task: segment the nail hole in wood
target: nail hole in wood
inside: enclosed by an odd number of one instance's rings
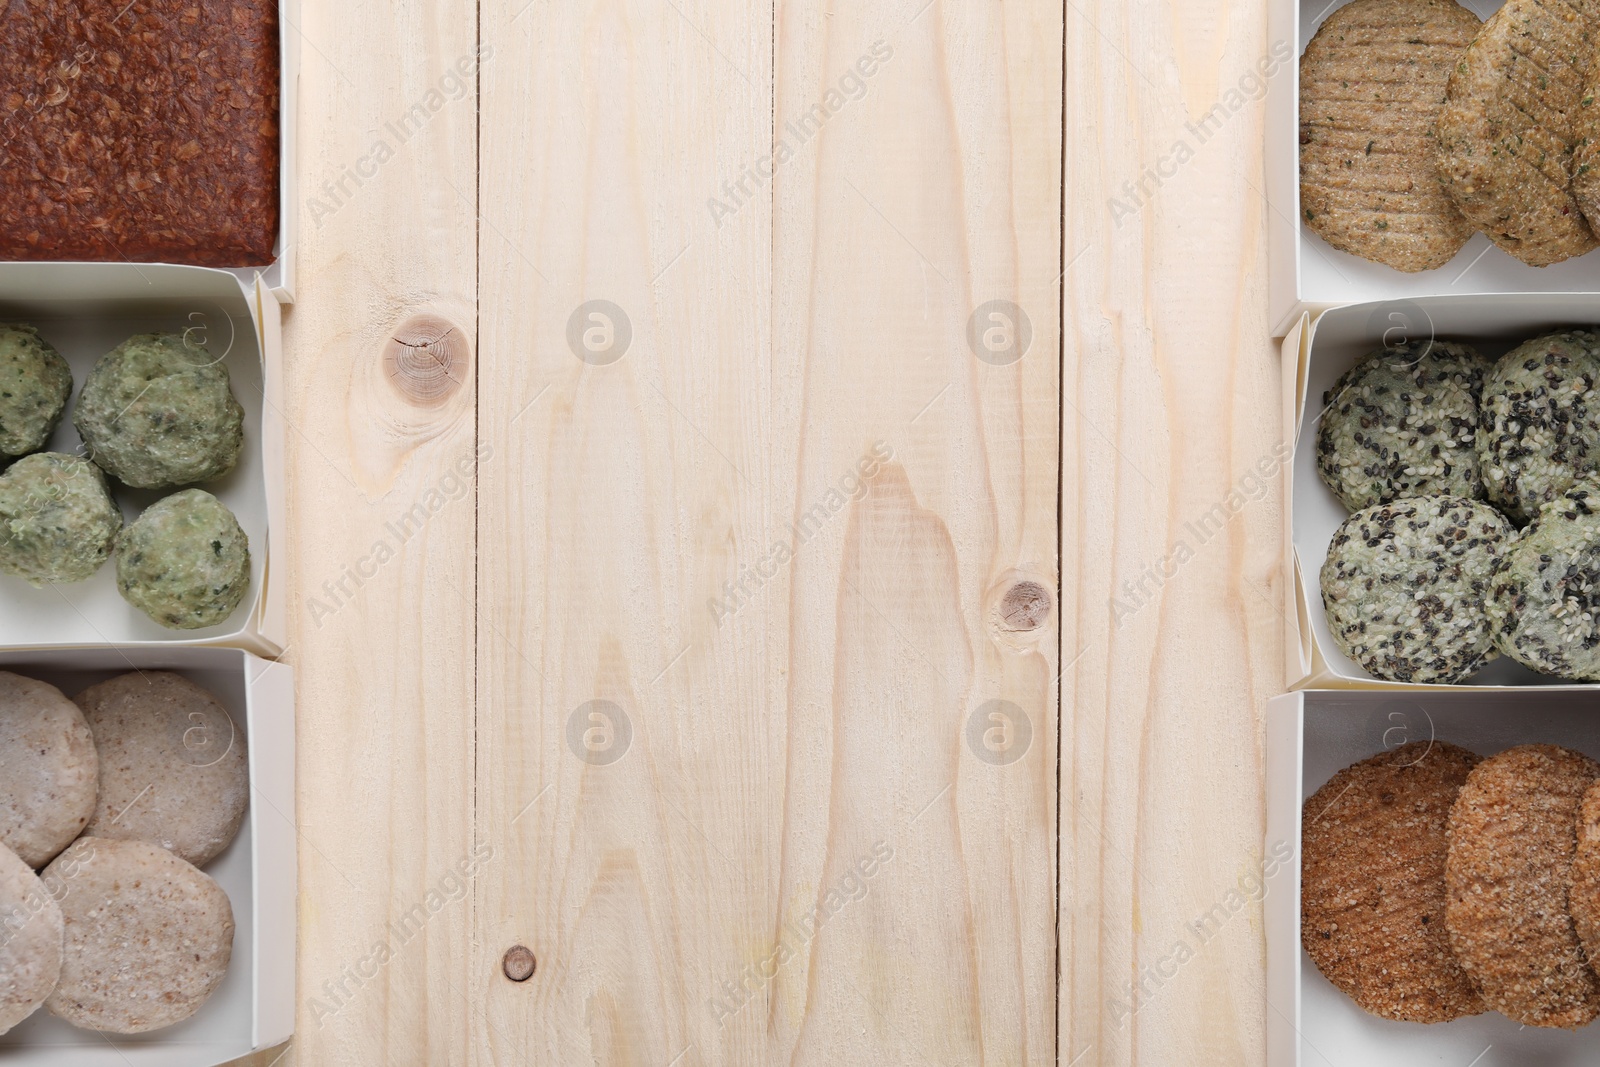
[[[391,384],[410,402],[423,405],[439,404],[460,389],[468,372],[469,352],[467,337],[453,324],[438,315],[420,314],[408,319],[395,331],[384,350],[384,370]]]
[[[1051,596],[1044,587],[1034,581],[1021,581],[1012,586],[1005,595],[1000,606],[1000,614],[1008,628],[1015,630],[1034,630],[1047,621],[1051,608]]]
[[[516,945],[506,951],[502,963],[505,976],[512,981],[521,983],[529,979],[536,971],[536,957],[526,946]]]

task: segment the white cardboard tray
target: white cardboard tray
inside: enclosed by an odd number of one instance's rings
[[[1491,296],[1440,296],[1340,306],[1314,317],[1303,315],[1282,343],[1285,433],[1294,450],[1285,470],[1286,544],[1286,677],[1289,688],[1337,688],[1353,686],[1410,690],[1422,688],[1527,687],[1594,689],[1594,685],[1564,682],[1534,673],[1503,657],[1491,663],[1462,685],[1431,687],[1377,680],[1335,647],[1329,633],[1321,601],[1319,574],[1334,532],[1349,513],[1319,477],[1315,465],[1315,438],[1324,395],[1344,370],[1387,340],[1434,338],[1467,340],[1495,358],[1516,344],[1557,327],[1600,325],[1600,296],[1559,293]]]
[[[297,869],[295,813],[293,676],[291,668],[230,648],[138,647],[0,652],[0,668],[50,682],[71,696],[99,681],[137,668],[174,670],[217,695],[246,737],[251,785],[250,808],[241,830],[227,850],[204,868],[229,893],[236,929],[230,970],[214,996],[188,1021],[147,1034],[131,1036],[103,1035],[74,1028],[42,1009],[0,1039],[0,1066],[26,1067],[211,1067],[282,1043],[292,1035],[294,1023]]]
[[[245,410],[244,447],[237,467],[229,476],[203,486],[233,510],[249,539],[252,559],[251,588],[240,607],[223,623],[190,632],[165,628],[123,600],[116,588],[114,560],[86,581],[35,588],[18,578],[0,574],[0,647],[49,647],[191,643],[230,645],[270,656],[280,653],[285,641],[283,566],[274,567],[273,543],[284,528],[283,421],[281,414],[281,307],[261,280],[242,281],[230,271],[188,266],[66,263],[34,264],[0,263],[0,320],[33,323],[72,365],[75,386],[68,410],[47,449],[72,453],[81,445],[70,419],[86,376],[98,358],[137,331],[186,331],[228,366],[235,396]],[[117,489],[127,520],[168,492]]]
[[[1435,270],[1408,274],[1335,250],[1310,231],[1301,220],[1299,173],[1298,59],[1323,19],[1350,0],[1269,0],[1269,42],[1293,41],[1295,60],[1270,79],[1268,90],[1266,156],[1271,257],[1269,317],[1275,337],[1285,335],[1302,313],[1355,302],[1428,296],[1509,293],[1600,293],[1600,250],[1545,268],[1528,267],[1497,248],[1482,234],[1475,235],[1449,264]],[[1484,18],[1501,6],[1499,0],[1461,0],[1463,5]]]
[[[1600,1067],[1600,1024],[1575,1032],[1524,1027],[1494,1013],[1437,1025],[1398,1023],[1365,1014],[1322,976],[1300,946],[1300,859],[1302,804],[1335,773],[1352,763],[1408,741],[1444,740],[1486,756],[1523,743],[1554,743],[1600,758],[1600,693],[1570,691],[1527,693],[1413,691],[1405,693],[1342,690],[1295,692],[1271,700],[1267,712],[1267,821],[1264,854],[1287,847],[1294,858],[1269,877],[1263,905],[1267,945],[1268,1067],[1421,1067]]]

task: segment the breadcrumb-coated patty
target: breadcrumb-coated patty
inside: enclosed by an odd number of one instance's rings
[[[1487,1005],[1517,1022],[1532,1026],[1578,1028],[1600,1016],[1600,980],[1590,968],[1568,911],[1570,873],[1576,849],[1578,812],[1583,795],[1600,776],[1600,765],[1582,754],[1550,745],[1526,745],[1504,751],[1480,763],[1471,773],[1451,809],[1448,828],[1446,921],[1455,958],[1478,985]]]
[[[1445,922],[1446,831],[1451,807],[1479,756],[1465,749],[1437,740],[1410,742],[1343,769],[1304,803],[1302,822],[1302,941],[1309,956],[1328,980],[1369,1013],[1399,1021],[1434,1024],[1486,1011],[1475,985],[1453,957]]]
[[[1580,803],[1576,851],[1573,862],[1569,895],[1569,910],[1576,930],[1592,969],[1600,970],[1600,780],[1589,787]]]
[[[1505,517],[1487,504],[1458,497],[1438,495],[1399,500],[1354,512],[1335,532],[1319,577],[1329,631],[1336,645],[1375,677],[1393,681],[1448,683],[1466,678],[1496,654],[1490,620],[1485,608],[1497,559],[1515,532]]]
[[[1409,273],[1436,268],[1449,262],[1472,235],[1473,228],[1438,182],[1433,128],[1454,62],[1480,29],[1479,17],[1451,0],[1356,0],[1331,14],[1308,44],[1300,63],[1301,206],[1305,223],[1335,248]]]

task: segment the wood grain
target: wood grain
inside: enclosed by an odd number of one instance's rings
[[[1266,699],[1282,689],[1278,481],[1257,469],[1282,437],[1276,416],[1277,372],[1265,316],[1267,207],[1262,190],[1263,104],[1240,81],[1268,50],[1262,4],[1072,1],[1067,4],[1065,242],[1072,268],[1066,273],[1062,538],[1065,659],[1077,661],[1064,676],[1060,1052],[1064,1064],[1261,1064],[1264,1060],[1263,945],[1259,903],[1230,897],[1259,865],[1263,846],[1262,715]],[[1226,100],[1229,117],[1204,140],[1186,126]],[[1231,916],[1198,932],[1190,925],[1220,902]],[[1195,531],[1218,504],[1228,517],[1208,536]]]
[[[299,1016],[292,1060],[302,1064],[457,1064],[476,1027],[466,1006],[473,902],[451,891],[457,866],[475,845],[473,796],[475,513],[470,474],[475,447],[473,344],[476,315],[475,116],[470,79],[460,100],[439,91],[445,71],[478,47],[472,4],[429,3],[396,7],[359,3],[304,6],[299,127],[302,189],[299,293],[285,330],[293,584],[291,658],[297,667],[300,864]],[[418,339],[405,325],[419,313],[447,320],[464,339],[448,393],[417,362],[399,366],[385,356],[397,342]]]
[[[300,1063],[805,1064],[1048,1064],[1056,1061],[1058,546],[1063,13],[1057,4],[891,0],[850,7],[741,0],[432,0],[394,15],[365,6],[308,12],[302,150],[313,189],[476,49],[471,91],[445,104],[334,211],[303,207],[302,290],[290,333],[302,794]],[[338,580],[386,538],[398,549],[335,606]],[[521,944],[537,962],[526,982],[505,977],[503,955]],[[378,942],[393,949],[371,979],[360,972]],[[414,937],[394,933],[419,904],[428,918]],[[476,491],[451,491],[464,461]]]
[[[806,113],[863,54],[892,53],[869,82],[868,94],[823,127],[816,150],[798,155],[776,190],[775,344],[778,366],[802,368],[796,515],[878,440],[894,451],[869,496],[795,562],[788,610],[787,777],[780,909],[809,905],[871,841],[882,839],[896,856],[861,908],[825,930],[775,984],[770,1015],[777,1062],[812,1064],[847,1057],[885,1063],[1051,1063],[1053,869],[1056,642],[1054,620],[1017,642],[994,626],[994,599],[1025,575],[1054,590],[1057,392],[1055,289],[1060,247],[1050,218],[1059,166],[1059,10],[1050,5],[925,5],[921,1],[845,8],[800,3],[780,11],[777,121]],[[992,299],[1019,305],[1032,323],[1033,341],[1021,361],[998,367],[979,359],[967,338],[969,318]],[[1033,735],[1001,758],[968,742],[967,725],[991,701],[1005,701]],[[997,725],[982,717],[976,737]]]

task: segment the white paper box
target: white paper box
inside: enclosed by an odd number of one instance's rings
[[[251,784],[250,808],[240,832],[226,851],[203,868],[228,893],[236,922],[231,968],[215,994],[186,1022],[138,1036],[103,1035],[74,1028],[42,1009],[0,1039],[0,1065],[11,1067],[211,1067],[284,1042],[292,1035],[294,1020],[297,870],[295,814],[293,677],[291,668],[232,649],[184,647],[129,647],[25,652],[0,651],[0,668],[52,683],[71,697],[93,684],[136,668],[175,670],[217,696],[246,736]]]
[[[1268,1067],[1414,1067],[1421,1064],[1474,1067],[1600,1067],[1600,1032],[1593,1028],[1574,1032],[1525,1027],[1493,1013],[1434,1026],[1394,1022],[1366,1014],[1322,976],[1300,945],[1300,849],[1303,802],[1343,767],[1409,741],[1444,740],[1486,756],[1526,743],[1554,743],[1600,758],[1600,693],[1544,690],[1538,693],[1412,691],[1407,693],[1346,691],[1298,691],[1269,701],[1267,719],[1268,806],[1265,851],[1289,847],[1294,858],[1269,878],[1263,905],[1267,943]]]
[[[1529,294],[1508,296],[1434,297],[1343,306],[1303,319],[1291,329],[1282,346],[1286,436],[1293,445],[1292,461],[1286,466],[1285,496],[1288,515],[1286,623],[1286,674],[1289,688],[1385,687],[1415,690],[1421,686],[1376,680],[1332,643],[1322,605],[1319,576],[1333,533],[1349,513],[1316,473],[1315,440],[1324,394],[1351,364],[1388,341],[1434,337],[1470,342],[1487,355],[1496,358],[1519,343],[1557,328],[1600,325],[1600,295]],[[1560,682],[1500,657],[1468,680],[1470,685],[1482,687],[1527,686],[1586,689],[1593,685]]]
[[[283,425],[281,399],[281,309],[274,295],[257,279],[246,284],[230,271],[174,265],[0,263],[0,321],[35,324],[73,367],[74,389],[68,411],[46,449],[73,454],[81,445],[70,416],[94,362],[135,332],[184,331],[228,366],[234,394],[245,411],[244,445],[237,468],[225,478],[201,486],[233,510],[250,541],[252,586],[238,609],[223,623],[197,630],[174,630],[162,626],[123,600],[116,587],[114,560],[86,581],[35,588],[18,578],[0,574],[0,647],[64,647],[110,644],[204,643],[241,647],[271,657],[284,645],[284,567],[274,568],[273,543],[282,544],[284,525]],[[114,488],[128,521],[171,490],[145,491]]]
[[[1408,274],[1335,250],[1304,225],[1299,198],[1298,58],[1322,21],[1347,0],[1270,0],[1269,41],[1295,41],[1296,63],[1286,67],[1269,81],[1266,156],[1271,254],[1270,313],[1274,336],[1286,334],[1301,313],[1354,302],[1427,296],[1505,293],[1600,292],[1600,250],[1545,268],[1528,267],[1495,246],[1483,234],[1475,234],[1451,262],[1435,270]],[[1498,0],[1463,0],[1463,5],[1485,18],[1501,6]]]

